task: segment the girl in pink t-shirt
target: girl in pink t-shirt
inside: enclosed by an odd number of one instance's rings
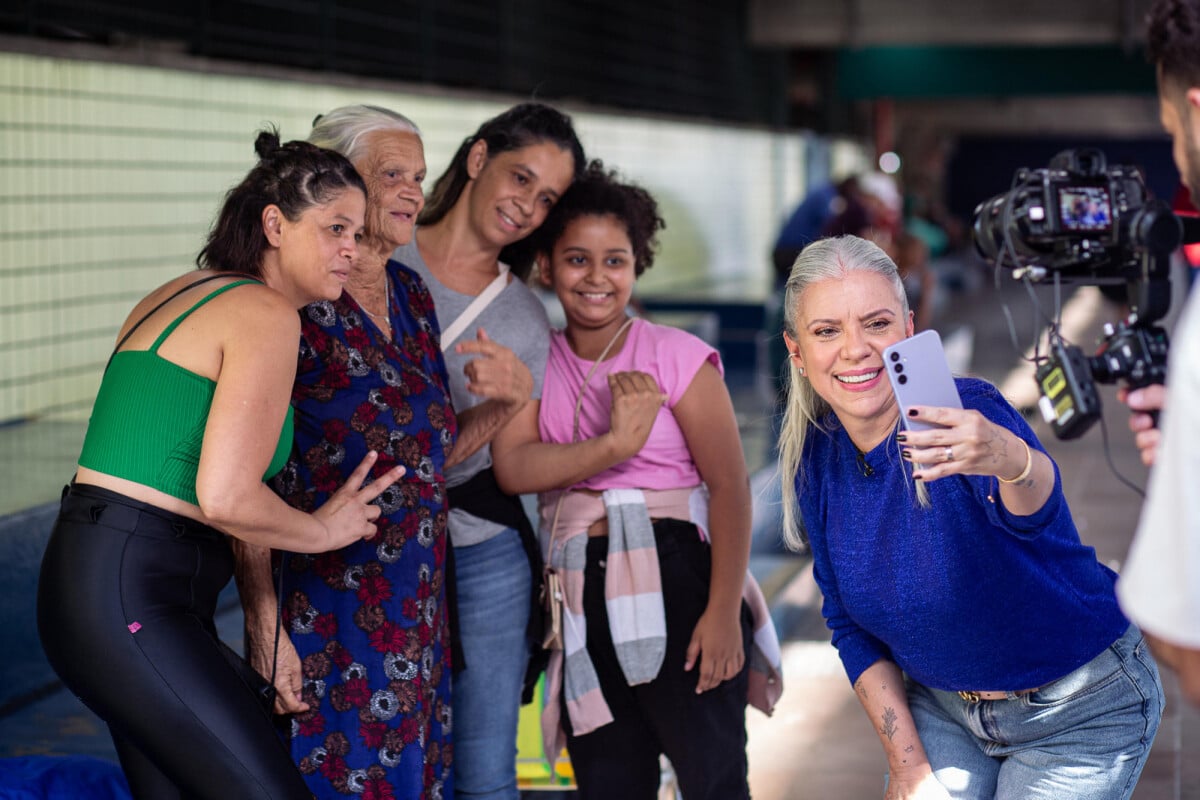
[[[629,317],[628,308],[636,278],[651,265],[662,220],[653,197],[639,187],[621,183],[597,161],[562,197],[538,233],[538,280],[556,293],[566,314],[566,330],[554,332],[542,397],[529,403],[493,440],[494,470],[506,493],[541,492],[543,545],[550,564],[564,574],[564,651],[548,670],[550,735],[561,723],[582,798],[654,798],[659,781],[659,754],[666,753],[688,800],[747,798],[744,720],[753,625],[743,598],[747,572],[751,510],[748,478],[733,408],[716,351],[689,333]],[[609,519],[622,502],[640,510],[650,544],[638,552],[635,531],[622,541],[620,555],[610,543]],[[658,610],[648,614],[641,602],[654,592],[628,588],[644,577],[662,594]],[[648,674],[632,677],[655,647],[659,652]],[[638,520],[622,504],[622,526],[636,530]],[[620,559],[632,552],[658,558],[647,577],[644,556]]]

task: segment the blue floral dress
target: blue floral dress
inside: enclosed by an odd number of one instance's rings
[[[377,536],[338,551],[314,556],[289,554],[283,577],[284,622],[303,664],[303,696],[311,710],[292,718],[290,737],[292,755],[317,798],[358,796],[365,800],[452,798],[450,652],[445,601],[446,505],[443,464],[457,434],[432,298],[418,275],[390,260],[390,317],[394,338],[389,342],[347,292],[336,302],[319,302],[302,309],[302,338],[294,397],[297,448],[274,487],[290,504],[309,511],[327,500],[371,448],[379,453],[373,476],[403,463],[408,473],[375,502],[382,507]]]

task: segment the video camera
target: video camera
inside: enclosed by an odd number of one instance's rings
[[[1170,307],[1170,256],[1183,240],[1183,225],[1166,204],[1152,197],[1137,166],[1108,165],[1104,153],[1094,147],[1060,151],[1045,169],[1018,169],[1009,190],[977,206],[972,237],[979,255],[997,267],[1012,267],[1014,277],[1038,283],[1049,278],[1064,284],[1077,283],[1124,287],[1130,314],[1124,321],[1107,325],[1096,355],[1089,357],[1051,329],[1049,355],[1037,366],[1036,377],[1042,396],[1038,406],[1059,439],[1079,438],[1101,415],[1097,382],[1111,384],[1124,379],[1131,388],[1165,382],[1168,345],[1166,331],[1156,324]]]

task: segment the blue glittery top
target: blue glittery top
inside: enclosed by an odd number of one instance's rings
[[[901,459],[895,437],[889,437],[864,456],[874,473],[866,477],[856,462],[857,448],[833,416],[827,432],[809,431],[798,486],[801,512],[812,548],[816,580],[824,595],[823,612],[851,683],[876,660],[890,659],[919,683],[942,690],[1018,690],[1042,686],[1089,661],[1122,634],[1128,625],[1114,598],[1115,574],[1097,561],[1094,550],[1082,544],[1064,499],[1056,465],[1054,490],[1043,507],[1031,516],[1013,516],[1002,507],[996,477],[958,475],[929,482],[930,508],[917,505],[909,464]],[[1030,427],[990,383],[962,377],[956,381],[965,408],[975,409],[1045,453]]]

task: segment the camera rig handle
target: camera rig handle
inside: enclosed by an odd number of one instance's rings
[[[1147,250],[1142,253],[1142,275],[1126,283],[1127,301],[1133,318],[1142,325],[1148,325],[1163,318],[1169,310],[1171,301],[1171,289],[1169,278],[1170,255]]]
[[[1180,214],[1175,214],[1181,224],[1182,232],[1181,244],[1191,244],[1200,242],[1200,216]]]

